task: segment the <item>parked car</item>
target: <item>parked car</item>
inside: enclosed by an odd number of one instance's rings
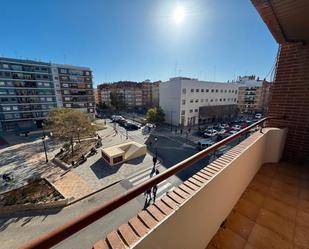
[[[222,129],[219,131],[218,130],[218,135],[222,135],[228,132],[226,131],[228,130]]]
[[[124,125],[124,127],[128,130],[138,130],[140,128],[137,124],[130,122],[126,122]]]
[[[234,125],[233,127],[232,125],[232,130],[238,131],[241,130],[241,126],[239,125]]]
[[[232,135],[238,132],[239,131],[234,130],[230,130],[227,134],[228,134],[228,136]]]
[[[228,129],[229,127],[229,125],[227,124],[222,124],[217,128],[222,129]]]
[[[205,149],[210,146],[214,144],[214,142],[212,140],[208,139],[201,139],[203,140],[199,140],[197,143],[198,149],[201,150]]]
[[[255,113],[255,119],[261,119],[262,118],[262,114],[261,113],[257,113],[256,115]]]
[[[205,129],[204,136],[207,137],[213,137],[217,135],[218,134],[217,130],[213,129],[207,129],[206,131]]]
[[[122,119],[124,119],[122,116],[118,115],[113,115],[112,114],[111,119],[113,122],[117,122]]]

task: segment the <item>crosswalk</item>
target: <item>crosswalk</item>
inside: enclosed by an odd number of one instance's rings
[[[147,180],[150,179],[152,171],[152,168],[148,168],[150,169],[144,170],[134,175],[127,178],[126,181],[131,187],[138,185]],[[165,180],[158,184],[157,197],[159,197],[165,193],[173,188],[173,185],[167,180]]]

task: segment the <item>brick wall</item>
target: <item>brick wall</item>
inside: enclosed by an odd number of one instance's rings
[[[288,135],[285,148],[284,159],[290,161],[305,162],[309,162],[309,45],[302,45],[302,43],[285,43],[280,46],[280,50],[275,79],[272,89],[271,97],[269,105],[269,116],[277,116],[286,115],[286,120],[283,121],[275,120],[269,122],[269,126],[284,126],[288,127]]]

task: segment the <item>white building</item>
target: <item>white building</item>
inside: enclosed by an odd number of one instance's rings
[[[159,105],[165,111],[165,122],[170,124],[187,126],[188,125],[197,125],[201,117],[199,113],[202,107],[204,111],[208,109],[203,107],[210,107],[211,112],[218,107],[221,111],[223,107],[237,107],[238,92],[239,84],[231,83],[225,83],[201,81],[194,79],[179,77],[171,78],[169,81],[160,83]]]

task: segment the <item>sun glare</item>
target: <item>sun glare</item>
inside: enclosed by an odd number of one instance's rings
[[[181,6],[176,6],[178,7],[174,10],[173,17],[173,18],[176,24],[179,24],[183,22],[185,15],[184,8]]]

